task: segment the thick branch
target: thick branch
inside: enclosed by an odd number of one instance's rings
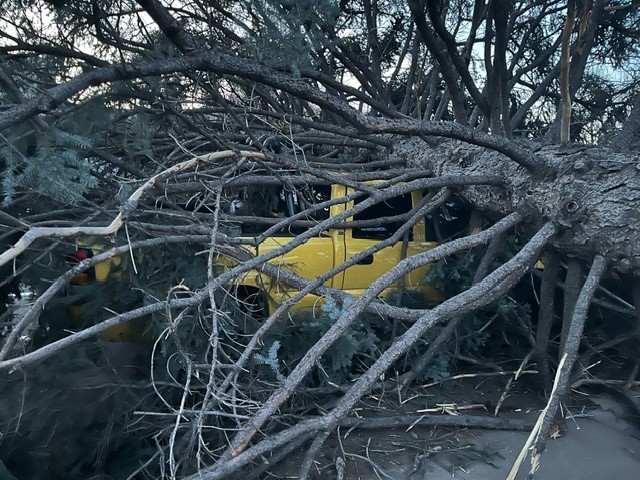
[[[573,30],[575,18],[575,8],[576,10],[575,0],[568,0],[567,14],[562,36],[562,44],[560,82],[561,86],[561,110],[560,133],[560,140],[562,144],[567,144],[569,141],[571,110],[571,93],[569,73],[570,59],[570,41]]]
[[[509,228],[519,221],[521,217],[517,214],[512,214],[489,229],[479,233],[441,245],[432,250],[405,259],[374,282],[349,308],[314,346],[308,351],[288,377],[282,386],[275,392],[254,417],[248,425],[238,432],[230,448],[228,456],[235,457],[242,451],[254,435],[264,423],[280,406],[291,394],[315,364],[318,359],[344,332],[370,302],[374,301],[381,292],[411,270],[450,255],[458,251],[482,244]]]
[[[467,64],[460,55],[457,49],[457,45],[455,39],[451,33],[447,31],[440,15],[439,4],[431,1],[427,1],[427,9],[434,28],[446,47],[448,55],[448,61],[452,63],[455,68],[457,73],[463,82],[469,93],[476,103],[486,116],[490,116],[491,107],[485,98],[478,89],[472,77]]]
[[[417,30],[425,44],[438,64],[439,70],[452,96],[454,117],[461,124],[467,124],[467,113],[465,105],[463,92],[459,85],[458,78],[455,71],[451,65],[445,51],[446,47],[442,45],[442,41],[435,35],[427,24],[425,20],[424,8],[420,0],[410,0],[409,5],[416,24]]]
[[[538,317],[538,322],[536,331],[535,354],[539,372],[543,387],[550,391],[552,384],[550,375],[549,360],[549,339],[555,315],[555,295],[558,282],[559,260],[558,254],[554,250],[550,250],[546,253],[545,260],[545,268],[540,289],[540,307]]]
[[[606,269],[607,261],[601,256],[596,256],[574,309],[573,316],[562,358],[555,378],[553,391],[545,408],[541,414],[532,434],[536,438],[533,442],[532,450],[530,478],[534,475],[540,463],[540,457],[546,445],[549,430],[555,417],[561,401],[566,397],[570,384],[571,373],[578,353],[578,349],[582,338],[582,334],[588,311],[594,294]],[[509,478],[515,478],[514,470],[516,473],[518,465],[517,461]]]
[[[514,257],[475,286],[436,307],[424,316],[390,347],[376,362],[353,386],[331,413],[319,419],[307,420],[278,434],[273,435],[244,451],[233,456],[225,455],[216,465],[200,471],[196,476],[187,477],[191,480],[202,478],[212,480],[224,478],[266,452],[286,444],[312,429],[316,430],[336,427],[361,397],[388,367],[391,362],[404,352],[430,328],[434,325],[458,315],[463,315],[498,298],[511,288],[526,272],[537,258],[541,250],[550,241],[557,229],[549,223]],[[242,431],[237,435],[233,445],[244,446],[245,442],[238,445],[238,438]],[[359,300],[351,308],[361,308],[362,302],[358,305]],[[350,310],[341,317],[342,321],[350,314]],[[256,425],[255,418],[251,425]]]
[[[602,17],[606,0],[594,0],[582,3],[582,11],[580,17],[579,32],[572,52],[568,75],[569,85],[569,97],[574,98],[578,90],[582,85],[587,61],[595,43],[596,33]],[[553,124],[550,127],[544,139],[546,143],[557,143],[560,138],[560,128],[564,110],[560,109]]]
[[[532,173],[542,175],[550,172],[544,161],[522,144],[511,141],[504,137],[496,135],[490,135],[479,130],[469,128],[454,122],[422,122],[411,120],[380,119],[368,117],[363,119],[362,125],[373,132],[382,133],[395,133],[405,135],[421,135],[440,136],[464,141],[476,145],[485,147],[494,150],[503,154]]]
[[[197,44],[195,40],[166,9],[158,0],[136,0],[153,19],[161,30],[174,45],[183,53],[188,53],[197,49]]]

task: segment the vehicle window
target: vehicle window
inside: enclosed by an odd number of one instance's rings
[[[310,185],[291,189],[278,185],[263,186],[247,188],[236,196],[242,206],[234,212],[239,215],[273,218],[286,218],[301,212],[310,211],[306,218],[310,220],[321,221],[329,218],[329,207],[314,211],[313,206],[331,198],[331,185]],[[242,226],[242,234],[252,234],[264,232],[270,225],[246,222]],[[292,227],[286,231],[278,232],[278,235],[296,235],[307,229],[300,227]]]
[[[330,215],[329,207],[325,207],[314,211],[313,206],[331,199],[331,186],[327,185],[316,185],[314,186],[306,186],[297,192],[297,198],[302,202],[301,206],[303,210],[309,210],[308,218],[319,221],[328,219]]]
[[[426,221],[426,237],[427,241],[441,241],[459,237],[465,234],[468,228],[470,211],[462,205],[452,202],[444,205],[432,214],[427,216]]]
[[[412,210],[412,201],[411,194],[404,194],[376,204],[355,215],[353,218],[354,222],[363,221],[363,224],[354,226],[352,230],[352,237],[357,238],[382,240],[391,237],[405,222],[401,220],[386,222],[379,221],[386,217],[392,217],[406,214]],[[356,206],[367,198],[355,200]],[[410,230],[409,234],[411,239],[412,232]]]

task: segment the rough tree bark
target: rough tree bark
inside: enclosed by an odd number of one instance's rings
[[[458,193],[477,208],[495,217],[520,209],[530,213],[539,220],[529,226],[533,230],[545,221],[554,221],[562,230],[554,244],[563,255],[589,262],[598,253],[610,259],[612,270],[620,274],[640,275],[640,226],[637,221],[640,197],[640,171],[636,156],[601,147],[574,146],[570,148],[554,147],[537,148],[530,144],[531,153],[544,162],[553,173],[545,177],[537,177],[499,153],[453,141],[443,141],[435,148],[428,147],[422,140],[416,138],[396,143],[391,156],[411,159],[411,164],[430,169],[433,175],[446,175],[495,174],[505,179],[505,188],[478,186],[458,189]]]

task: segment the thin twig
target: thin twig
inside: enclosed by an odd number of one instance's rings
[[[196,166],[200,163],[210,163],[237,156],[250,157],[266,159],[266,155],[252,151],[237,151],[227,150],[198,156],[189,160],[179,163],[151,177],[142,184],[126,201],[118,214],[109,225],[102,227],[83,226],[62,228],[56,227],[32,227],[21,237],[19,241],[0,255],[0,266],[4,265],[21,254],[35,241],[40,238],[66,238],[80,236],[108,236],[117,233],[124,223],[127,217],[137,208],[137,204],[145,192],[154,186],[160,180],[172,174],[186,170]]]
[[[347,452],[346,456],[363,460],[367,462],[374,469],[374,473],[379,474],[386,478],[390,480],[395,480],[395,478],[389,474],[376,463],[371,460],[370,458],[356,454],[348,453]]]
[[[524,369],[529,362],[534,353],[532,350],[522,361],[518,370],[514,373],[513,377],[510,377],[496,405],[494,412],[494,416],[498,415],[499,411],[507,397],[512,384],[515,381],[519,378],[519,376],[525,372]]]

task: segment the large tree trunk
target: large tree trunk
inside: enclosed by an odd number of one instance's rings
[[[534,152],[537,157],[544,160],[551,168],[551,175],[536,176],[498,152],[456,141],[444,140],[433,148],[419,138],[397,141],[390,158],[408,158],[413,166],[429,169],[434,176],[449,175],[496,174],[504,178],[504,187],[482,186],[460,187],[457,191],[462,198],[491,216],[496,217],[518,210],[533,214],[529,227],[533,233],[546,221],[556,222],[562,229],[554,244],[563,255],[590,261],[597,253],[609,258],[610,268],[619,273],[640,275],[640,223],[638,223],[640,203],[640,167],[635,156],[627,155],[604,148],[576,146],[566,149],[559,147],[545,147]]]

